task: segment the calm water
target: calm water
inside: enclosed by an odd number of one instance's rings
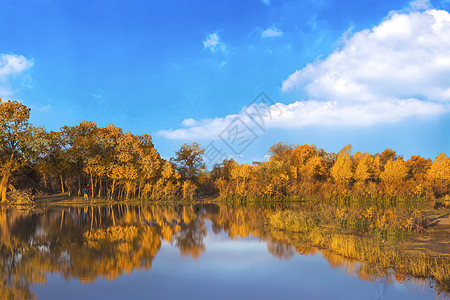
[[[303,246],[297,247],[273,240],[264,223],[264,208],[233,208],[215,205],[191,206],[148,206],[116,205],[114,206],[74,208],[38,208],[26,210],[9,209],[0,211],[1,263],[0,298],[77,299],[180,299],[413,299],[430,299],[438,297],[431,280],[401,276],[391,269],[382,278],[367,274],[361,262],[347,260],[342,257]]]

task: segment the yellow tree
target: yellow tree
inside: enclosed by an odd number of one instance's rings
[[[316,146],[312,145],[311,146],[306,144],[304,145],[300,145],[295,148],[292,152],[292,164],[294,167],[296,171],[297,178],[303,179],[307,179],[309,177],[307,167],[306,165],[309,159],[313,157],[317,154]]]
[[[355,177],[355,180],[359,182],[364,183],[375,178],[375,165],[373,157],[368,153],[364,153],[363,156],[359,158],[354,177]]]
[[[432,164],[430,169],[429,169],[427,174],[427,178],[429,182],[432,186],[436,195],[441,196],[450,193],[450,158],[444,153],[440,153],[437,157]]]
[[[338,158],[335,163],[331,169],[331,175],[335,182],[344,185],[348,184],[353,180],[354,176],[352,168],[352,159],[350,155],[352,146],[348,145],[342,149],[338,154]]]
[[[138,194],[140,198],[142,189],[147,182],[152,179],[154,182],[162,165],[162,161],[160,156],[154,147],[151,136],[147,134],[141,135],[135,137],[140,141],[140,145],[138,149],[139,153],[139,159],[138,163],[139,173],[139,190]]]
[[[279,161],[283,163],[281,164],[288,165],[291,163],[291,158],[293,151],[294,146],[285,144],[285,143],[280,142],[270,147],[269,151],[268,151],[271,157],[270,158],[271,161]]]
[[[397,158],[395,161],[391,159],[387,161],[384,167],[384,171],[381,173],[380,177],[385,186],[387,193],[391,195],[401,190],[403,184],[405,180],[408,175],[408,169],[405,163],[402,158]]]
[[[1,202],[8,201],[7,196],[7,192],[12,170],[17,167],[17,163],[24,162],[29,158],[30,144],[33,140],[30,136],[33,132],[33,128],[31,124],[29,124],[30,109],[21,103],[20,102],[8,100],[7,102],[2,102],[0,98],[0,164],[2,168],[1,180],[0,181],[0,192]]]
[[[234,183],[234,193],[237,195],[241,196],[245,196],[246,195],[245,190],[246,192],[246,185],[251,175],[251,168],[249,165],[243,164],[237,166],[231,170],[231,177]]]
[[[162,177],[156,183],[153,196],[159,198],[163,197],[169,199],[175,197],[180,186],[179,180],[181,176],[175,169],[171,162],[165,162],[162,168],[162,172],[161,173]]]
[[[61,131],[62,136],[66,149],[66,159],[70,166],[70,173],[77,177],[78,185],[78,195],[81,195],[83,172],[87,172],[86,166],[88,159],[95,156],[98,152],[98,147],[96,139],[98,128],[95,122],[82,121],[78,126],[62,126]]]
[[[138,151],[140,146],[140,142],[131,132],[127,132],[122,135],[117,146],[117,150],[116,159],[118,163],[114,170],[116,177],[125,189],[126,193],[126,198],[128,199],[130,195],[135,189],[136,180],[138,177],[139,167],[138,165],[139,155]]]
[[[422,181],[425,179],[426,175],[432,164],[432,160],[430,159],[426,159],[418,155],[416,156],[411,156],[411,158],[405,162],[408,168],[410,173],[409,176],[413,179],[417,181]]]
[[[385,164],[390,160],[396,160],[397,156],[395,151],[391,149],[385,149],[380,155],[382,164],[384,165]]]
[[[118,164],[117,157],[118,149],[118,145],[123,135],[122,129],[113,125],[114,124],[109,124],[108,126],[100,128],[97,132],[97,141],[99,145],[99,149],[101,157],[101,162],[99,166],[102,176],[106,176],[105,180],[107,181],[106,186],[109,186],[108,191],[108,198],[113,199],[116,187],[116,183],[120,178],[120,174],[115,171],[115,168]],[[99,187],[99,197],[101,193],[101,181]]]
[[[42,172],[49,173],[58,178],[59,177],[61,188],[62,193],[65,192],[63,175],[69,170],[69,165],[66,159],[65,151],[62,140],[61,133],[52,131],[44,134],[45,141],[38,161],[37,168]]]
[[[306,164],[305,169],[306,176],[312,180],[322,180],[326,178],[327,174],[327,163],[326,161],[323,157],[316,155],[311,158],[310,158]]]

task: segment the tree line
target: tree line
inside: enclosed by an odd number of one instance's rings
[[[300,196],[320,196],[324,198],[335,197],[367,197],[371,198],[390,197],[411,197],[444,198],[449,201],[450,185],[450,158],[444,153],[440,153],[434,161],[418,156],[413,156],[406,161],[402,155],[397,155],[395,150],[388,149],[376,154],[358,152],[351,154],[352,146],[348,145],[336,154],[327,152],[312,145],[288,145],[281,142],[272,146],[269,151],[270,157],[268,162],[256,162],[252,165],[238,164],[232,160],[226,161],[214,168],[212,172],[216,179],[215,184],[222,197],[238,196],[243,197],[256,197],[267,196],[271,197]]]
[[[346,196],[369,197],[450,197],[450,158],[444,153],[440,153],[434,161],[418,156],[406,160],[391,149],[387,149],[380,154],[360,153],[351,154],[351,145],[346,146],[338,153],[329,153],[312,145],[289,145],[282,143],[275,144],[269,150],[270,158],[268,162],[255,162],[251,165],[237,163],[232,159],[227,159],[207,171],[203,159],[204,150],[198,143],[184,144],[170,160],[163,159],[154,147],[151,136],[147,134],[135,135],[111,124],[103,128],[92,122],[84,121],[74,126],[64,126],[58,131],[48,131],[43,127],[37,127],[29,123],[30,109],[18,101],[2,102],[0,98],[0,163],[1,169],[0,196],[2,202],[24,200],[23,190],[37,189],[46,192],[60,191],[72,195],[80,195],[84,186],[90,185],[90,198],[101,197],[109,199],[192,199],[197,195],[219,195],[224,198],[233,197],[243,198],[301,196],[319,195],[323,197]]]

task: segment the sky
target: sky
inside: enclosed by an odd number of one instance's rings
[[[1,0],[0,5],[0,98],[20,101],[31,108],[31,123],[55,131],[64,125],[76,125],[83,120],[94,121],[101,127],[111,123],[135,134],[151,134],[157,149],[165,159],[171,157],[183,143],[197,141],[206,149],[206,162],[212,164],[226,157],[245,163],[266,160],[270,146],[281,141],[290,144],[313,144],[330,152],[337,152],[347,144],[353,144],[353,151],[377,153],[389,147],[408,158],[413,155],[435,158],[439,152],[450,152],[450,0],[430,1],[424,0],[406,1],[258,0],[177,1],[98,0],[60,1],[38,0]]]

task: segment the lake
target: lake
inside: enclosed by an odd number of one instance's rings
[[[376,276],[364,263],[347,259],[325,250],[320,250],[308,245],[292,245],[281,239],[275,240],[266,225],[265,210],[281,208],[243,207],[233,207],[220,204],[190,205],[132,205],[118,204],[107,206],[63,207],[39,207],[26,209],[4,208],[0,209],[1,267],[0,298],[77,299],[254,299],[425,299],[449,296],[438,292],[432,279],[417,278],[398,272],[395,268],[379,272],[383,276]]]

